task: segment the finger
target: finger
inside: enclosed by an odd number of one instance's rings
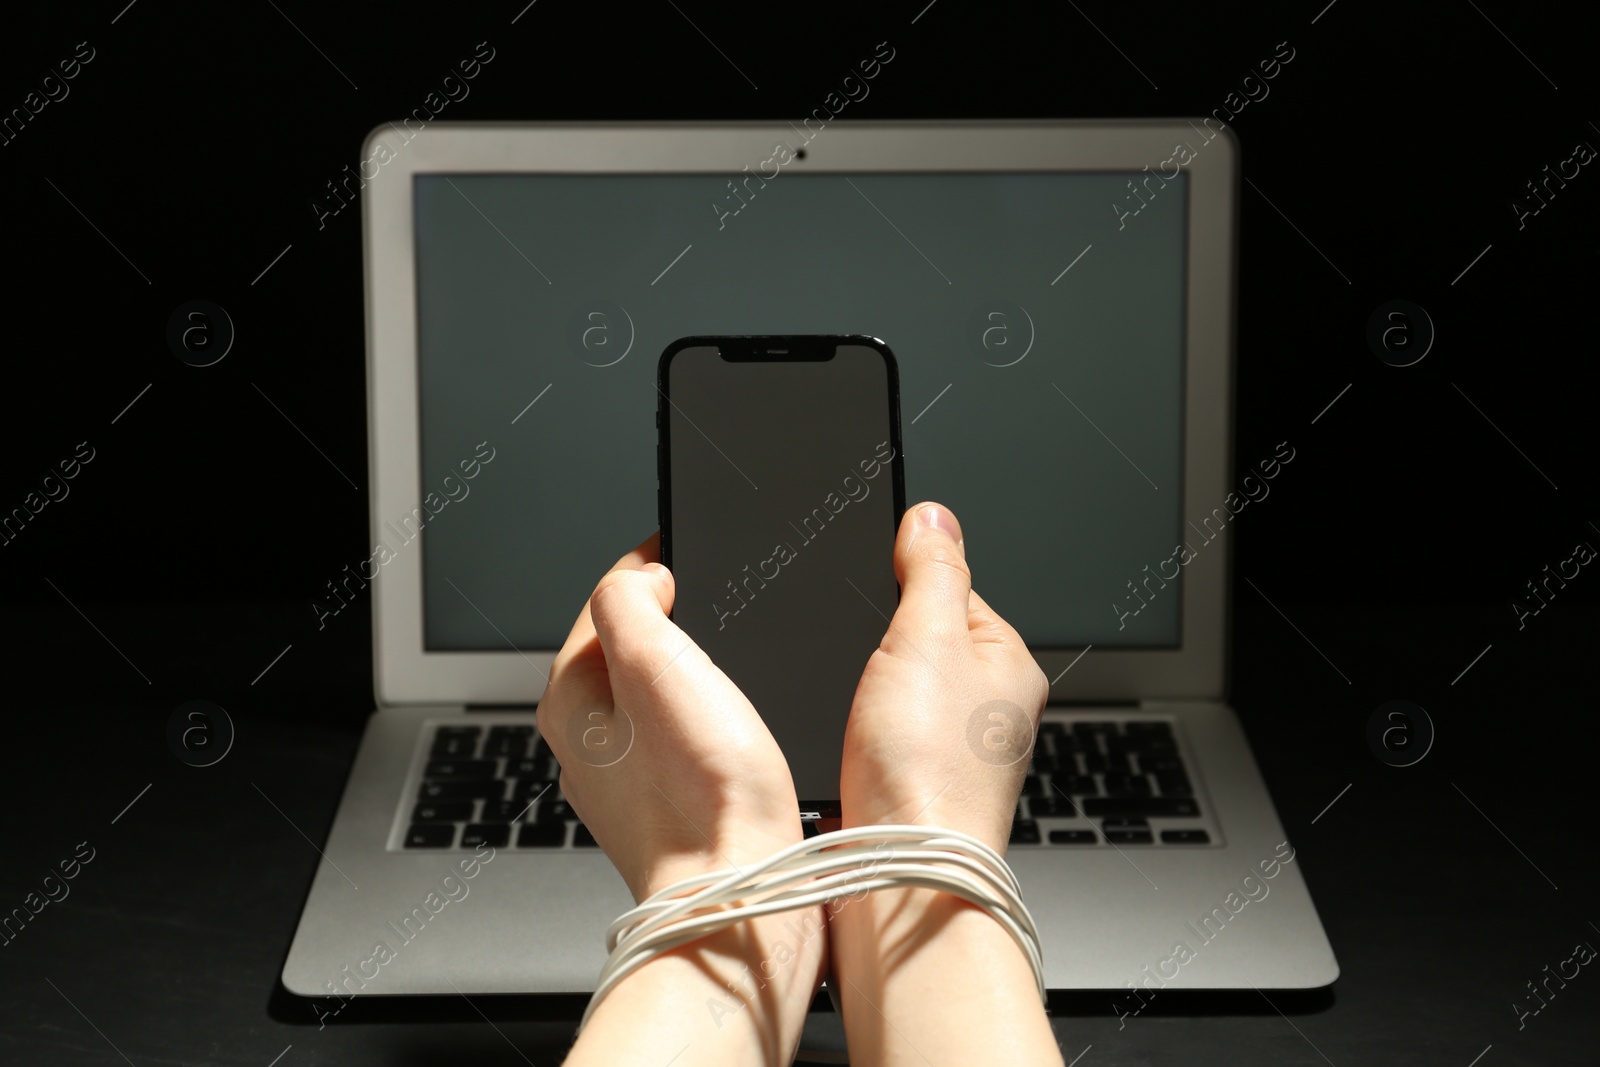
[[[608,706],[612,700],[612,689],[606,661],[591,618],[590,601],[586,601],[566,640],[554,659],[545,693],[539,704],[536,722],[540,733],[547,741],[564,730],[566,721],[575,710],[595,705]],[[628,570],[647,564],[659,567],[659,532],[652,534],[618,561],[607,574]]]
[[[621,703],[627,690],[639,691],[653,683],[671,663],[683,655],[693,642],[667,615],[674,598],[674,581],[669,571],[657,562],[640,569],[612,571],[603,579],[590,600],[589,610],[615,693]]]
[[[926,502],[909,509],[902,519],[894,550],[894,567],[901,586],[901,599],[894,616],[894,628],[942,640],[964,637],[968,633],[971,586],[971,576],[961,544],[962,534],[953,513],[938,503]]]
[[[677,624],[666,616],[674,597],[673,576],[660,564],[648,564],[640,570],[612,572],[591,597],[591,609],[615,704],[623,709],[649,707],[653,725],[675,732],[690,730],[715,738],[726,756],[766,735],[758,717],[739,689]]]
[[[586,600],[555,661],[558,666],[574,658],[599,657],[599,648],[595,641],[596,634],[591,615],[590,600]],[[649,535],[646,539],[625,555],[602,576],[601,583],[612,573],[625,570],[635,571],[647,563],[658,563],[660,556],[660,536],[659,530]]]

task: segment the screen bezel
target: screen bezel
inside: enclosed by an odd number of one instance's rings
[[[405,514],[421,497],[416,278],[412,181],[419,174],[734,174],[769,155],[773,143],[798,141],[795,128],[785,123],[433,123],[419,130],[384,123],[368,133],[361,159],[386,159],[366,182],[363,206],[371,528],[375,542],[386,517]],[[1127,120],[923,122],[832,122],[805,142],[806,156],[788,164],[805,173],[1139,172],[1169,158],[1176,142],[1203,145],[1189,164],[1185,284],[1181,514],[1193,502],[1221,501],[1230,489],[1238,146],[1230,128],[1202,134],[1192,121]],[[1219,700],[1225,695],[1231,540],[1186,567],[1177,648],[1040,648],[1033,651],[1051,684],[1051,702],[1097,703],[1148,700]],[[373,585],[374,687],[379,704],[535,704],[541,697],[556,650],[430,651],[424,648],[421,553],[405,552],[386,565]]]

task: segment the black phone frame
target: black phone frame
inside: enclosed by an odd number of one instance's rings
[[[882,355],[887,376],[890,440],[894,453],[889,465],[892,481],[894,525],[889,532],[892,544],[906,509],[898,363],[887,342],[871,335],[697,335],[678,338],[667,345],[658,361],[656,421],[657,431],[658,519],[661,563],[672,569],[671,526],[670,420],[664,416],[670,403],[670,361],[680,351],[691,348],[716,347],[723,359],[732,362],[829,362],[841,345],[870,347]],[[800,797],[801,819],[828,819],[840,816],[839,800],[810,800]]]

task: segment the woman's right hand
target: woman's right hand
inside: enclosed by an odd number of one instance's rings
[[[972,834],[1003,854],[1036,729],[1050,687],[1016,630],[997,615],[972,588],[961,529],[950,511],[939,504],[923,502],[903,515],[894,548],[894,567],[902,589],[901,600],[885,635],[869,660],[856,692],[845,737],[840,787],[843,827],[888,823],[932,824]]]
[[[1040,714],[1048,695],[1048,682],[1016,631],[972,591],[960,529],[949,510],[925,502],[903,515],[894,549],[894,566],[902,588],[900,603],[859,684],[846,731],[841,778],[842,823],[847,827],[892,823],[933,825],[970,834],[1003,854]],[[1026,959],[1001,924],[961,898],[926,888],[894,888],[831,910],[829,938],[852,1062],[879,1067],[925,1067],[932,1051],[945,1063],[1063,1063]]]

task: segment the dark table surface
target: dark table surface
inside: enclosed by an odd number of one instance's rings
[[[299,623],[295,606],[251,605],[232,608],[100,608],[93,624],[63,609],[4,618],[19,645],[12,673],[14,723],[4,790],[8,850],[0,891],[8,910],[85,841],[94,851],[62,902],[50,904],[0,952],[0,1062],[7,1064],[219,1064],[292,1067],[310,1064],[556,1064],[569,1043],[581,1003],[571,998],[431,998],[355,1003],[321,1030],[309,1003],[284,993],[276,981],[371,702],[358,691],[367,633],[360,625],[284,656],[272,689],[242,684],[274,654],[274,634]],[[1386,1064],[1593,1064],[1600,1041],[1600,980],[1582,972],[1519,1028],[1514,1002],[1532,1006],[1525,984],[1570,955],[1579,940],[1600,944],[1593,823],[1593,695],[1579,690],[1593,658],[1594,610],[1557,606],[1519,633],[1505,608],[1270,606],[1252,593],[1236,604],[1233,694],[1343,970],[1332,990],[1305,995],[1172,992],[1122,1029],[1105,994],[1058,995],[1051,1006],[1065,1057],[1083,1064]],[[178,699],[80,698],[74,689],[127,691],[145,633],[162,635],[185,680],[229,709],[238,731],[232,752],[210,769],[184,767],[167,751],[164,723]],[[1400,696],[1427,707],[1438,732],[1432,751],[1414,767],[1386,767],[1367,747],[1364,727],[1373,707]]]

